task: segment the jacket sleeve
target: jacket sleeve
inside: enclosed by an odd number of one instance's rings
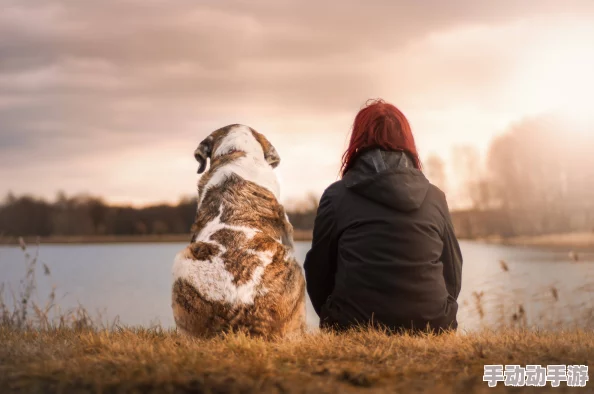
[[[313,306],[319,317],[321,308],[330,294],[332,293],[334,286],[334,277],[336,270],[337,246],[336,223],[331,199],[327,190],[321,198],[314,224],[312,246],[310,250],[307,254],[304,263],[304,267],[308,293]]]
[[[443,243],[443,249],[441,259],[443,264],[444,278],[448,292],[454,299],[458,298],[461,289],[462,271],[463,259],[459,244],[456,237],[448,206],[446,201],[444,214],[445,224],[444,233],[442,237]]]

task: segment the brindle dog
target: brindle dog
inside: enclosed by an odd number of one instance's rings
[[[302,333],[305,327],[305,284],[301,269],[293,256],[293,229],[279,200],[279,184],[273,170],[280,162],[279,154],[263,135],[244,125],[230,125],[217,130],[201,142],[194,155],[200,166],[198,173],[204,172],[208,158],[211,167],[200,179],[198,185],[198,205],[191,243],[176,256],[173,271],[172,307],[176,325],[180,331],[192,336],[209,337],[227,331],[245,331],[255,336],[282,338]]]

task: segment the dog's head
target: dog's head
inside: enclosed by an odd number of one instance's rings
[[[213,132],[203,140],[195,151],[194,155],[199,164],[198,174],[203,173],[206,168],[207,163],[207,159],[213,159],[226,154],[239,151],[244,152],[249,156],[258,157],[262,158],[273,168],[277,167],[280,162],[280,158],[276,150],[271,143],[267,140],[265,136],[247,126],[237,124],[233,124],[219,129]]]

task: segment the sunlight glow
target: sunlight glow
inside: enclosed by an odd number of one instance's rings
[[[524,62],[519,68],[518,76],[513,85],[516,102],[530,112],[536,113],[549,112],[561,112],[587,127],[575,129],[587,133],[591,131],[594,125],[594,72],[594,52],[590,50],[592,40],[594,36],[594,29],[577,29],[559,32],[556,40],[528,50],[524,56]]]

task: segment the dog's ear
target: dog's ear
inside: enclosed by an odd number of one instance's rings
[[[255,138],[260,144],[264,152],[264,156],[266,161],[272,168],[276,168],[280,162],[280,157],[273,145],[269,142],[265,136],[252,129],[252,132]]]
[[[211,157],[213,144],[213,139],[212,134],[202,141],[194,153],[194,158],[199,162],[198,174],[203,173],[206,168],[207,163],[207,159]]]

